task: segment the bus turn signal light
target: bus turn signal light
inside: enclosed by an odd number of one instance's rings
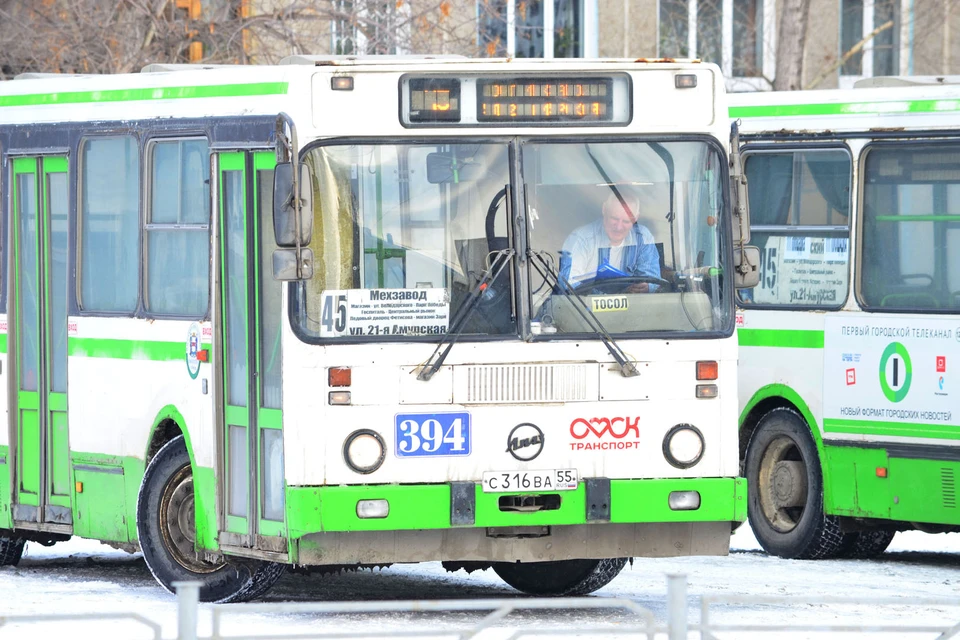
[[[880,478],[886,478],[888,475],[888,469],[885,467],[877,467],[876,470],[876,476]]]
[[[698,361],[696,364],[696,380],[718,380],[718,363],[715,361]]]
[[[205,362],[203,363],[209,362],[209,350],[207,349],[197,350],[196,359],[200,362]]]
[[[351,369],[348,367],[332,367],[328,369],[328,383],[330,387],[347,387],[351,386]]]

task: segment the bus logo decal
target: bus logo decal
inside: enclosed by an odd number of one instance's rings
[[[639,416],[632,423],[629,418],[617,417],[611,419],[604,417],[598,418],[594,417],[588,420],[583,418],[577,418],[570,425],[570,435],[579,440],[587,437],[591,433],[599,439],[608,434],[618,440],[622,439],[633,433],[634,437],[639,439]],[[615,426],[618,422],[624,424],[621,431]],[[599,431],[596,425],[602,425]]]
[[[189,327],[186,345],[186,365],[191,379],[196,379],[198,375],[200,367],[200,362],[197,356],[200,349],[200,328],[198,323],[194,322]]]
[[[538,457],[543,450],[544,442],[544,435],[541,429],[532,423],[521,423],[513,428],[507,438],[507,447],[506,452],[510,453],[514,458],[520,461],[529,461]]]
[[[880,360],[879,373],[881,390],[888,400],[895,403],[904,400],[909,390],[912,378],[912,363],[906,347],[901,342],[894,342],[889,344],[883,353]]]

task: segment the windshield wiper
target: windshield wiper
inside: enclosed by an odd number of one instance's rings
[[[482,273],[478,282],[469,293],[467,301],[462,304],[451,322],[448,332],[441,338],[434,351],[420,369],[416,379],[428,382],[441,366],[455,343],[460,336],[467,320],[475,309],[480,298],[491,283],[495,281],[506,266],[516,254],[515,249],[509,248],[490,253],[494,256],[486,270]]]
[[[533,265],[545,280],[549,276],[553,281],[554,285],[560,289],[571,299],[575,302],[573,306],[582,318],[598,336],[619,366],[620,372],[623,377],[631,377],[638,376],[639,372],[635,365],[629,360],[626,354],[601,323],[590,310],[585,301],[568,280],[557,273],[546,259],[538,251],[528,250],[528,254]]]

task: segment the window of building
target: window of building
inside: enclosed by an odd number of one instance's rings
[[[861,237],[861,268],[858,294],[863,307],[883,311],[927,311],[945,313],[960,313],[960,262],[955,257],[960,254],[960,144],[924,144],[868,147],[865,158],[862,206],[863,226]]]
[[[841,76],[869,76],[896,75],[900,73],[900,37],[901,11],[900,0],[841,0],[840,41],[840,55],[845,56],[860,44],[862,48],[848,57],[841,67]],[[874,34],[877,29],[881,30]]]
[[[480,0],[478,4],[479,23],[478,42],[484,54],[490,57],[551,58],[584,57],[583,3],[579,0]]]
[[[129,314],[136,310],[138,298],[139,256],[139,187],[140,179],[138,142],[134,136],[88,138],[81,145],[80,182],[80,276],[79,297],[80,307],[85,311]]]
[[[768,86],[764,79],[772,79],[775,71],[774,46],[766,41],[765,34],[773,34],[775,6],[774,0],[660,0],[658,22],[658,55],[662,57],[692,57],[719,64],[725,76],[746,79],[756,78],[759,83],[749,84],[756,89]]]
[[[145,260],[144,305],[150,314],[201,318],[206,314],[209,298],[209,230],[210,216],[209,151],[206,139],[154,141],[148,148],[150,168],[150,194],[145,229]]]
[[[745,169],[749,186],[752,243],[761,249],[760,283],[756,288],[740,291],[741,305],[788,306],[838,308],[846,301],[848,287],[850,187],[852,166],[849,154],[843,149],[808,149],[788,152],[759,151],[746,154]]]
[[[334,18],[331,25],[331,52],[336,55],[351,55],[356,53],[357,31],[356,23],[354,19],[354,4],[352,0],[334,0],[332,4]]]

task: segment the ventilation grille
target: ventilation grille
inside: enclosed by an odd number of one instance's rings
[[[457,368],[455,375],[459,384],[455,383],[457,402],[477,404],[496,403],[548,403],[596,400],[598,396],[598,370],[596,365],[582,364],[512,364],[508,365],[471,365]]]
[[[956,509],[956,487],[954,470],[950,468],[941,468],[942,495],[944,508]]]

